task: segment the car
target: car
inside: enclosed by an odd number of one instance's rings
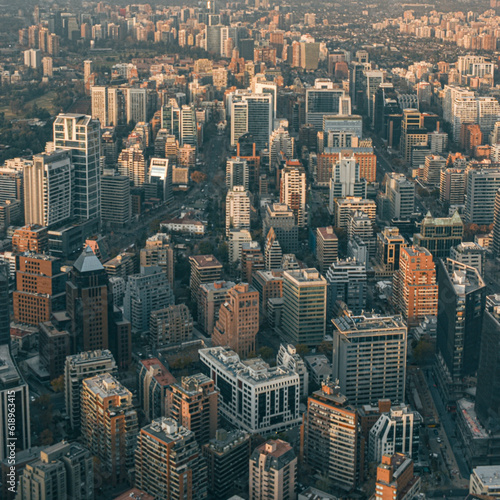
[[[442,439],[439,437],[438,436],[437,441],[438,443],[442,443]]]
[[[439,435],[439,431],[436,429],[434,429],[434,433],[437,437]]]

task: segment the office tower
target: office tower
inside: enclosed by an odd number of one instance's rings
[[[395,227],[386,227],[382,232],[377,234],[376,261],[377,262],[376,271],[377,275],[382,275],[391,276],[399,267],[401,249],[406,246],[406,241],[404,237],[399,234],[399,229]]]
[[[90,90],[91,92],[91,111],[92,119],[98,120],[102,127],[108,126],[110,121],[108,118],[108,88],[104,86],[92,86]]]
[[[440,202],[443,203],[447,202],[451,205],[460,205],[464,204],[465,196],[465,184],[466,172],[464,169],[456,168],[447,168],[440,171]]]
[[[484,264],[487,250],[478,244],[473,242],[463,242],[455,247],[452,247],[450,251],[450,257],[451,259],[466,265],[476,268],[481,276],[483,274]]]
[[[130,471],[134,466],[133,456],[138,430],[138,418],[132,402],[132,393],[122,385],[109,372],[83,380],[81,394],[81,435],[83,443],[99,460],[99,466],[98,471],[105,481],[109,481],[114,485],[126,480]]]
[[[41,51],[38,49],[28,49],[23,52],[24,56],[24,65],[28,67],[28,68],[39,69],[41,66]]]
[[[130,189],[130,179],[122,175],[117,175],[113,170],[111,175],[105,170],[105,174],[101,178],[101,219],[103,224],[107,224],[114,226],[124,227],[131,222],[132,213]]]
[[[292,270],[283,272],[283,307],[281,332],[288,342],[294,344],[305,344],[309,346],[317,346],[324,340],[326,316],[326,301],[327,283],[325,279],[315,268],[310,269]]]
[[[347,115],[342,114],[338,115],[324,115],[323,118],[322,129],[325,134],[325,146],[332,147],[345,147],[354,146],[356,142],[354,139],[362,139],[363,135],[363,118],[359,115]]]
[[[327,115],[336,115],[341,114],[341,101],[345,96],[345,91],[341,88],[336,88],[331,80],[327,79],[316,79],[314,86],[306,89],[306,123],[311,124],[318,130],[322,130],[323,124],[323,117]]]
[[[235,146],[242,135],[249,133],[253,135],[256,145],[256,149],[259,151],[265,148],[269,142],[269,138],[272,131],[274,106],[273,103],[273,95],[268,93],[250,93],[246,91],[236,91],[232,96],[230,108],[231,110],[231,145]]]
[[[486,290],[485,283],[476,269],[447,258],[438,260],[438,284],[439,288],[438,299],[437,344],[437,360],[436,371],[438,382],[438,386],[445,402],[460,397],[464,388],[464,378],[473,375],[478,369],[481,335],[486,298]]]
[[[223,429],[218,429],[214,438],[202,447],[202,452],[207,463],[208,475],[208,489],[214,498],[224,498],[228,497],[230,491],[239,478],[246,476],[248,469],[248,463],[251,451],[250,445],[251,443],[249,434],[243,431],[236,430],[229,432]]]
[[[472,124],[477,123],[478,115],[478,101],[474,95],[469,96],[465,95],[461,96],[457,95],[452,103],[451,112],[452,114],[451,119],[453,139],[454,143],[458,143],[460,139],[462,127],[465,124]]]
[[[306,192],[307,188],[306,179],[306,173],[304,168],[299,161],[287,161],[285,168],[281,171],[280,194],[280,203],[285,204],[293,211],[296,219],[296,223],[299,228],[305,227],[308,219],[307,215]]]
[[[154,420],[151,424],[141,428],[137,441],[137,447],[135,453],[135,472],[136,486],[157,498],[168,500],[202,500],[207,498],[207,471],[205,462],[202,457],[200,447],[195,438],[194,433],[176,423],[173,419],[163,417]]]
[[[149,184],[157,184],[157,196],[164,204],[168,204],[172,203],[173,199],[172,181],[173,177],[173,166],[168,159],[162,158],[151,158],[149,169],[148,178]]]
[[[438,218],[433,218],[429,211],[420,224],[420,233],[414,234],[413,241],[414,245],[426,248],[432,253],[435,259],[448,257],[451,247],[456,246],[461,243],[464,229],[464,225],[457,210],[452,217]]]
[[[276,168],[281,154],[288,160],[294,158],[294,139],[290,137],[289,132],[281,125],[271,133],[269,140],[269,165],[271,169]]]
[[[193,107],[188,105],[183,105],[180,110],[180,145],[182,146],[188,144],[197,147],[197,128],[195,111]]]
[[[219,391],[215,386],[213,380],[202,373],[189,376],[182,377],[181,381],[171,384],[166,390],[166,416],[173,419],[180,426],[182,426],[194,433],[196,441],[201,445],[208,443],[210,439],[214,438],[218,427],[218,409]]]
[[[52,153],[43,153],[33,156],[33,164],[25,166],[23,170],[24,186],[24,208],[26,224],[37,224],[48,227],[62,222],[70,218],[72,214],[72,169],[71,154],[67,151],[57,151]]]
[[[265,263],[264,256],[261,250],[260,244],[257,242],[251,241],[247,243],[242,243],[241,248],[241,259],[240,263],[241,269],[241,275],[242,281],[251,285],[253,280],[253,276],[256,271],[265,269]]]
[[[148,122],[148,88],[126,88],[126,117],[127,123]]]
[[[72,429],[79,429],[81,424],[81,393],[82,381],[87,378],[104,373],[109,373],[114,374],[117,369],[116,363],[112,353],[108,350],[97,350],[95,351],[88,351],[66,357],[66,361],[64,375],[65,381],[65,404],[66,410]]]
[[[149,331],[149,324],[151,313],[167,307],[174,304],[174,295],[166,276],[159,266],[151,266],[145,267],[141,266],[140,273],[129,276],[126,286],[123,309],[125,318],[131,322],[132,328],[135,332],[145,332]]]
[[[11,450],[20,451],[30,448],[31,444],[29,388],[24,380],[18,367],[11,355],[10,350],[10,346],[7,342],[0,345],[0,424],[0,461],[13,456]],[[15,407],[15,416],[12,415],[12,407]]]
[[[198,291],[201,284],[215,282],[221,279],[222,271],[222,264],[212,255],[199,255],[195,256],[190,256],[189,258],[191,270],[190,277],[190,281],[191,301],[198,303]]]
[[[492,295],[486,297],[486,305],[483,324],[483,328],[481,336],[480,357],[477,376],[477,386],[475,408],[478,418],[483,427],[489,431],[495,432],[500,421],[500,363],[500,319],[499,308],[500,304],[497,295]]]
[[[111,300],[108,289],[108,280],[104,267],[88,245],[74,263],[66,284],[66,310],[71,321],[72,351],[85,351],[108,348],[108,329],[109,323],[108,312]]]
[[[403,112],[403,118],[401,135],[400,150],[407,165],[410,164],[412,156],[412,149],[416,144],[427,143],[427,130],[423,128],[423,119],[422,115],[418,110],[410,109],[405,109]]]
[[[337,312],[345,307],[354,314],[361,314],[366,307],[367,289],[368,288],[366,266],[353,260],[337,260],[331,264],[325,275],[327,283],[327,318],[335,317]]]
[[[285,345],[281,344],[276,358],[276,364],[292,371],[298,374],[300,378],[300,382],[301,396],[306,397],[309,392],[309,374],[307,370],[306,365],[294,346],[290,344]]]
[[[101,128],[101,152],[104,159],[104,167],[115,169],[116,162],[118,155],[118,140],[115,127],[110,126],[110,127]]]
[[[246,283],[240,283],[229,290],[227,299],[221,306],[218,319],[213,330],[212,341],[214,346],[228,346],[237,353],[240,357],[245,358],[256,351],[256,338],[259,328],[259,297],[258,292]]]
[[[480,225],[488,225],[493,223],[495,198],[497,192],[500,187],[500,169],[483,169],[470,169],[467,174],[466,187],[465,220],[469,223],[474,223]]]
[[[441,156],[437,155],[431,155],[425,157],[424,173],[423,178],[426,183],[435,186],[439,185],[440,179],[441,171],[445,169],[446,165],[446,159]]]
[[[274,228],[271,228],[267,234],[266,239],[264,251],[264,255],[265,265],[266,270],[274,270],[281,269],[281,265],[283,254],[281,246],[277,238]]]
[[[350,216],[352,211],[361,211],[367,214],[372,222],[374,223],[376,218],[376,204],[374,200],[362,199],[358,197],[348,197],[344,199],[335,199],[333,206],[330,204],[330,211],[334,216],[334,227],[337,227],[347,229]]]
[[[477,466],[471,471],[469,491],[469,497],[474,498],[494,498],[498,497],[498,491],[500,487],[499,472],[500,467],[497,465],[485,465],[483,466]]]
[[[395,453],[401,453],[412,459],[418,459],[419,455],[420,433],[420,428],[423,423],[423,417],[416,411],[412,411],[408,406],[404,404],[400,406],[392,406],[389,411],[382,414],[370,430],[368,447],[369,451],[368,461],[373,462],[381,462],[383,455],[391,455]]]
[[[285,498],[292,500],[296,499],[297,458],[290,443],[280,440],[270,440],[256,448],[251,455],[249,463],[249,496],[250,500],[269,500]]]
[[[459,143],[459,147],[464,150],[466,155],[473,156],[477,147],[483,144],[483,136],[480,128],[477,123],[462,123],[460,130]]]
[[[24,186],[23,171],[25,167],[18,168],[20,169],[5,167],[0,167],[0,203],[3,203],[9,200],[17,200],[23,204],[24,196]],[[26,162],[26,166],[30,166],[31,162]]]
[[[281,299],[282,295],[282,286],[283,282],[282,275],[282,271],[257,271],[254,276],[253,283],[254,288],[259,292],[259,296],[260,310],[263,315],[267,316],[268,303],[269,299],[273,299],[276,298]]]
[[[27,464],[20,478],[18,495],[21,499],[25,500],[37,498],[42,498],[46,500],[57,500],[69,498],[77,498],[81,500],[94,500],[94,481],[92,457],[87,449],[77,443],[68,443],[63,441],[54,445],[44,448],[40,453],[40,458]]]
[[[39,324],[38,348],[39,352],[40,366],[44,368],[49,375],[51,381],[63,375],[65,366],[66,358],[70,353],[70,333],[66,330],[58,328],[54,322],[44,322]]]
[[[413,461],[404,454],[401,453],[382,455],[381,462],[377,467],[376,482],[376,496],[377,500],[403,500],[418,497],[421,486],[421,478],[414,474],[414,470]]]
[[[359,417],[355,408],[341,392],[338,386],[328,381],[322,384],[321,389],[313,393],[308,399],[306,412],[304,416],[303,435],[301,442],[301,449],[306,464],[317,472],[324,475],[337,486],[348,491],[353,490],[358,484],[360,469],[362,462],[359,440]]]
[[[316,230],[316,257],[318,261],[320,270],[323,274],[330,268],[331,264],[337,260],[338,256],[338,238],[334,231],[332,225],[327,227],[318,227]]]
[[[137,371],[138,391],[138,396],[140,405],[145,414],[146,418],[150,421],[165,416],[166,404],[166,392],[168,387],[172,384],[176,382],[175,378],[157,358],[139,360]]]
[[[492,246],[493,252],[496,257],[500,256],[500,190],[497,190],[495,197],[494,211],[493,232],[492,230],[493,235]]]
[[[237,186],[243,186],[245,190],[249,190],[249,179],[248,164],[246,160],[237,157],[226,160],[226,187],[230,190]]]
[[[330,206],[333,206],[335,198],[345,198],[349,196],[353,196],[362,198],[366,198],[367,188],[367,183],[365,179],[361,179],[359,173],[359,165],[354,157],[342,156],[341,157],[332,168],[332,177],[330,180]]]
[[[199,351],[202,370],[207,376],[211,376],[220,392],[219,405],[219,414],[234,426],[247,432],[264,434],[281,431],[292,427],[300,423],[299,407],[300,393],[300,379],[299,375],[283,367],[271,367],[260,358],[253,358],[243,361],[232,349],[221,347],[213,347]]]
[[[148,163],[145,157],[144,152],[138,143],[133,146],[122,150],[119,155],[117,162],[118,171],[120,175],[128,177],[132,181],[133,185],[138,186],[142,185],[146,181],[148,174]]]
[[[145,247],[140,252],[140,265],[145,267],[148,266],[159,266],[165,274],[172,288],[174,285],[174,257],[173,246],[169,235],[165,233],[157,233],[146,240]]]
[[[101,151],[100,126],[99,121],[92,119],[89,115],[71,114],[59,114],[54,121],[54,145],[55,149],[71,150],[74,175],[73,188],[73,214],[78,220],[83,221],[100,217],[100,163]]]
[[[432,154],[438,155],[442,155],[446,152],[448,145],[448,134],[445,132],[439,130],[439,128],[436,130],[428,134],[428,144]]]
[[[384,71],[380,70],[369,70],[364,73],[365,78],[366,82],[366,102],[367,106],[368,116],[373,119],[374,115],[374,97],[380,85],[384,83],[385,77]]]
[[[13,295],[14,321],[34,325],[50,320],[52,312],[64,310],[64,293],[66,278],[66,274],[61,271],[61,263],[59,259],[47,255],[32,254],[18,258],[16,269],[16,290]]]
[[[178,344],[191,340],[193,331],[193,319],[185,303],[177,305],[171,305],[162,309],[152,311],[150,316],[149,325],[149,337],[151,345],[156,347],[165,345]]]
[[[10,308],[9,285],[8,275],[0,270],[0,303],[4,305],[4,307],[0,308],[0,346],[5,345],[10,346],[11,341],[10,334]]]
[[[347,228],[348,244],[353,242],[356,238],[360,242],[365,245],[367,252],[367,257],[370,258],[375,255],[375,247],[376,241],[374,235],[374,231],[373,224],[368,215],[361,211],[353,211],[350,215]]]
[[[478,113],[477,122],[480,128],[483,138],[487,138],[493,130],[496,123],[500,117],[500,105],[496,97],[492,97],[482,96],[477,98],[478,106]]]
[[[298,227],[295,218],[295,214],[286,204],[280,203],[269,203],[266,207],[263,219],[263,234],[267,235],[270,229],[273,228],[282,250],[286,253],[295,253],[298,249]]]
[[[334,326],[333,339],[333,378],[339,380],[342,393],[346,396],[352,405],[374,404],[381,399],[389,399],[393,402],[404,403],[406,368],[407,336],[407,327],[400,316],[380,316],[376,315],[368,316],[346,316],[331,320]]]
[[[436,280],[436,272],[432,254],[426,248],[411,246],[400,249],[399,269],[395,272],[393,280],[393,303],[409,326],[416,326],[427,316],[437,316],[438,286]]]
[[[215,281],[212,283],[202,283],[199,288],[198,313],[198,324],[202,327],[203,331],[209,335],[213,333],[214,327],[219,317],[220,308],[229,297],[229,291],[235,286],[235,282]]]
[[[250,229],[250,193],[245,190],[244,186],[235,186],[227,193],[226,202],[226,236],[229,236],[231,229]]]

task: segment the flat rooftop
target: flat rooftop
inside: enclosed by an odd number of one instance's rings
[[[375,314],[368,316],[369,315],[347,316],[334,319],[331,321],[340,333],[351,334],[379,331],[396,330],[406,329],[406,325],[400,315],[390,316],[380,316]]]
[[[197,255],[195,256],[191,256],[189,257],[190,261],[195,262],[198,268],[199,267],[204,268],[217,267],[221,267],[222,269],[222,264],[212,255]]]

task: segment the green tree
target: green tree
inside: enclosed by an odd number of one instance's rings
[[[64,389],[64,375],[61,375],[61,376],[55,379],[54,379],[50,382],[53,389],[55,393],[62,392]]]
[[[310,350],[308,346],[304,344],[298,344],[295,346],[296,350],[297,354],[298,354],[302,357],[307,356],[305,355],[309,354]]]
[[[258,352],[260,356],[264,359],[269,359],[274,357],[274,353],[273,349],[268,346],[262,346],[259,350]]]

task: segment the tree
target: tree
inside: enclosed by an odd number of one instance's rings
[[[296,350],[297,354],[298,354],[302,357],[306,356],[310,351],[309,347],[307,345],[303,344],[298,344],[295,346]]]
[[[264,359],[269,359],[273,357],[274,356],[274,352],[273,349],[267,346],[264,346],[259,349],[259,355]]]
[[[62,375],[55,379],[54,379],[50,382],[53,389],[55,393],[62,392],[64,389],[64,375]]]
[[[44,429],[40,435],[40,442],[42,446],[48,446],[52,444],[53,444],[54,440],[52,431],[49,429]]]
[[[194,171],[191,175],[191,180],[196,183],[198,184],[202,182],[205,182],[207,178],[207,175],[202,172],[198,171]]]

